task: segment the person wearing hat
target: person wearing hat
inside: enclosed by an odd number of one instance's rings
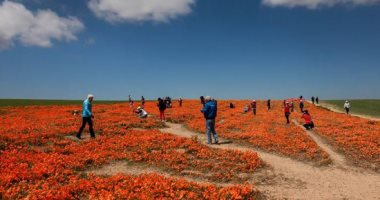
[[[141,118],[147,118],[148,114],[143,108],[139,106],[135,111],[135,113],[137,113],[140,119]]]
[[[350,108],[351,107],[349,102],[347,99],[344,104],[344,108],[346,112],[347,116],[349,114]]]
[[[91,138],[95,138],[95,133],[93,129],[93,123],[92,118],[94,118],[94,116],[92,112],[92,102],[94,98],[95,97],[91,94],[89,94],[86,100],[85,99],[83,103],[82,118],[82,124],[76,136],[78,139],[82,139],[81,136],[82,132],[86,125],[87,124],[89,125],[89,129]]]
[[[285,102],[284,111],[287,122],[288,125],[290,123],[289,119],[290,115],[290,110],[291,108],[288,101]]]
[[[207,144],[211,144],[212,143],[211,134],[213,135],[214,140],[217,145],[218,141],[218,136],[215,130],[215,119],[217,115],[217,104],[215,100],[211,100],[211,97],[209,96],[208,95],[205,99],[205,103],[203,109],[200,111],[203,113],[206,120],[206,126],[207,132],[206,130],[207,140]]]
[[[251,107],[254,115],[256,115],[256,112],[257,104],[256,100],[253,100],[251,103]]]
[[[308,111],[309,110],[304,110],[302,116],[302,117],[305,121],[305,124],[303,126],[308,130],[312,129],[314,128],[314,124],[312,120],[311,116]]]

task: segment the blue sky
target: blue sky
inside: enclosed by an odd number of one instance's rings
[[[250,98],[263,99],[270,98],[275,99],[303,95],[307,97],[315,95],[323,99],[350,98],[380,98],[380,1],[376,0],[335,0],[328,1],[322,0],[172,0],[165,1],[149,0],[89,0],[85,1],[69,0],[62,1],[44,0],[16,1],[0,1],[0,98],[38,98],[61,99],[82,99],[89,93],[93,93],[97,99],[126,99],[129,93],[136,98],[142,95],[151,98],[166,96],[189,98],[197,98],[201,95],[210,95],[218,98],[241,99]]]

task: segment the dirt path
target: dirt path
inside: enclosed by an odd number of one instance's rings
[[[345,113],[345,112],[340,110],[335,106],[330,104],[324,103],[320,103],[315,106],[320,107],[322,107],[327,109],[333,112],[340,113]],[[362,115],[358,114],[350,113],[351,116],[354,116],[362,118],[371,120],[376,121],[380,121],[380,118],[372,117],[374,116]]]
[[[244,151],[253,151],[258,152],[260,158],[270,165],[273,169],[267,169],[256,174],[257,179],[252,181],[255,187],[272,199],[380,199],[380,174],[369,171],[365,171],[345,165],[344,157],[332,151],[329,152],[335,163],[334,165],[326,167],[315,167],[299,161],[269,153],[264,152],[237,144],[231,142],[220,138],[221,145],[207,145],[212,148],[227,149],[232,149]],[[200,134],[193,132],[178,124],[167,123],[168,128],[161,129],[161,131],[173,134],[178,136],[190,138],[196,136],[203,142],[207,140],[204,134]],[[329,146],[325,145],[322,141],[317,139],[317,143],[322,144],[322,148],[329,150]]]
[[[312,140],[323,150],[327,153],[328,153],[330,158],[335,166],[345,169],[347,166],[346,162],[346,158],[342,155],[336,152],[333,147],[332,147],[327,143],[319,136],[313,132],[308,130],[305,130],[305,131]],[[293,119],[293,123],[295,123],[295,124],[303,129],[305,128],[301,125],[300,125],[298,121],[294,120]]]

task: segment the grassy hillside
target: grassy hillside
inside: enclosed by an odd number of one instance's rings
[[[47,100],[27,99],[0,99],[0,107],[9,106],[20,106],[39,105],[81,105],[83,101],[84,100]],[[124,101],[100,101],[96,100],[95,99],[94,104],[108,104],[117,103],[121,103]]]
[[[375,117],[380,117],[380,100],[350,100],[351,106],[351,112],[355,114],[372,116]],[[344,111],[343,106],[345,100],[327,100],[321,102],[324,103],[329,104],[333,106],[337,109],[341,110],[342,112]]]

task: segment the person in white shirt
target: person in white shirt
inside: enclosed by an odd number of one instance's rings
[[[139,118],[147,118],[148,114],[142,107],[138,107],[135,112],[137,113]]]
[[[344,108],[346,112],[347,116],[349,114],[350,108],[350,104],[348,100],[346,100],[344,104]]]

